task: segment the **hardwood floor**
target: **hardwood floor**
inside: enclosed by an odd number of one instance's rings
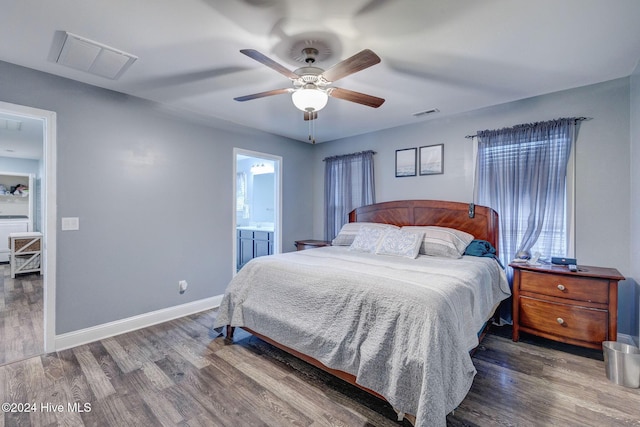
[[[40,354],[44,351],[43,302],[43,276],[34,273],[16,275],[16,279],[11,279],[9,264],[0,264],[0,365]]]
[[[0,367],[0,401],[16,404],[35,403],[37,409],[32,412],[5,412],[0,426],[235,426],[409,426],[408,422],[398,423],[389,405],[300,361],[241,331],[237,331],[236,344],[228,345],[210,329],[215,315],[214,310],[202,313],[74,348],[28,359]],[[640,425],[640,389],[630,389],[614,385],[606,379],[603,361],[539,345],[535,341],[514,343],[509,338],[488,334],[473,358],[478,371],[469,395],[448,419],[449,426],[539,425],[590,426]]]

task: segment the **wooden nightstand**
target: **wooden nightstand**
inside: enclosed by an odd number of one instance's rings
[[[579,272],[570,272],[566,266],[547,265],[533,266],[523,264],[513,263],[509,265],[514,269],[513,288],[513,341],[518,341],[521,331],[561,342],[597,349],[602,349],[602,341],[617,339],[617,308],[618,300],[617,291],[618,281],[625,279],[616,269],[587,266],[578,266]]]
[[[308,240],[303,240],[295,241],[295,244],[298,251],[320,247],[328,246],[332,245],[330,241],[320,240],[314,240],[310,239]]]

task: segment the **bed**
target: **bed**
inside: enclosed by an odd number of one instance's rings
[[[479,343],[478,333],[493,314],[498,304],[510,294],[504,271],[496,260],[489,256],[436,256],[420,254],[415,258],[355,250],[365,236],[379,228],[402,230],[406,237],[415,231],[452,230],[471,235],[475,242],[487,242],[498,249],[498,216],[491,208],[475,206],[472,216],[466,203],[424,200],[406,200],[380,203],[359,208],[350,213],[348,226],[342,229],[358,230],[349,244],[340,244],[347,234],[339,233],[332,246],[257,258],[248,263],[231,281],[222,300],[214,327],[226,329],[226,342],[233,342],[233,328],[240,327],[252,334],[391,403],[401,418],[405,416],[417,426],[446,425],[446,415],[458,406],[470,389],[476,371],[469,352]],[[427,237],[419,248],[423,253]],[[378,239],[377,248],[383,246]]]

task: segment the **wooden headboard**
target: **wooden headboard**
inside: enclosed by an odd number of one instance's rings
[[[469,218],[469,203],[431,200],[401,200],[374,204],[357,208],[349,213],[349,222],[371,222],[392,224],[400,226],[411,225],[429,225],[453,228],[472,234],[475,238],[488,241],[498,250],[499,230],[499,222],[498,215],[493,209],[482,206],[475,206],[475,214],[473,218]]]

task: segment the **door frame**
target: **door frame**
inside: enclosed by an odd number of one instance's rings
[[[57,207],[56,181],[57,147],[56,135],[57,131],[57,116],[55,112],[26,106],[8,103],[0,101],[0,113],[42,120],[43,126],[43,163],[44,171],[42,176],[43,182],[42,190],[44,194],[42,210],[43,251],[41,260],[43,268],[44,345],[44,353],[55,351],[56,287],[56,241]]]
[[[282,247],[282,160],[281,156],[233,147],[232,176],[232,237],[232,276],[237,275],[237,236],[236,228],[237,224],[236,217],[236,206],[237,202],[236,197],[237,192],[236,183],[237,166],[238,156],[241,155],[268,160],[274,162],[274,178],[275,183],[274,196],[275,200],[274,225],[274,238],[273,253],[282,253]]]

